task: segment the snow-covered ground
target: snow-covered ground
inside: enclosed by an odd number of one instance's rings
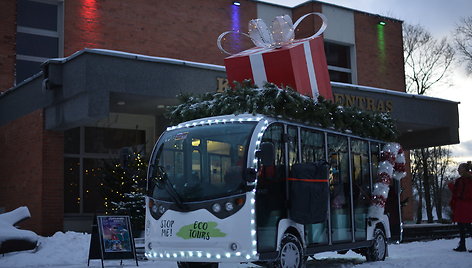
[[[315,255],[315,259],[309,261],[308,267],[326,267],[335,268],[358,267],[389,267],[442,268],[440,267],[468,268],[472,267],[472,253],[466,252],[455,252],[451,249],[457,246],[458,238],[451,240],[440,240],[389,245],[389,257],[383,262],[379,262],[367,263],[363,257],[353,252],[349,252],[345,255],[341,255],[334,253],[321,253]],[[90,234],[85,234],[73,232],[63,233],[59,232],[51,237],[40,237],[41,246],[37,252],[28,251],[8,253],[4,255],[0,255],[0,267],[61,267],[72,268],[87,267],[87,263],[90,238]],[[140,261],[138,266],[141,267],[176,268],[176,264],[172,262],[162,262]],[[250,264],[221,264],[220,267],[224,268],[237,267],[258,267]],[[119,261],[105,261],[105,267],[119,267]],[[136,267],[134,260],[126,260],[122,263],[127,267]],[[89,267],[101,267],[101,260],[92,260]],[[467,238],[467,244],[472,250],[472,238]]]

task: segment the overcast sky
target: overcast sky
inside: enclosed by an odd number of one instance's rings
[[[324,0],[320,1],[371,13],[385,16],[401,20],[409,24],[420,24],[437,38],[447,37],[452,39],[454,30],[461,17],[472,16],[472,0]],[[455,156],[457,161],[461,161],[472,160],[472,76],[466,76],[458,63],[451,72],[453,75],[451,79],[454,86],[450,87],[443,85],[439,86],[433,89],[428,95],[460,102],[459,106],[460,128],[460,137],[461,143],[451,147]],[[265,0],[261,2],[267,2],[292,7],[300,4],[306,2],[306,0]]]
[[[324,0],[319,2],[324,2],[346,7],[394,18],[402,20],[407,23],[412,24],[421,24],[432,33],[439,36],[443,36],[447,34],[454,28],[458,18],[472,15],[472,0]],[[268,2],[292,7],[300,4],[306,2],[306,0],[264,0],[261,2]]]

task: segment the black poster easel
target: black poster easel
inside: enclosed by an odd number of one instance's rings
[[[136,266],[139,266],[136,254],[135,244],[133,238],[129,216],[94,216],[92,227],[92,233],[90,243],[88,261],[88,267],[91,259],[101,259],[102,268],[104,268],[104,260],[120,260],[120,265],[122,265],[124,259],[134,259],[136,263]]]

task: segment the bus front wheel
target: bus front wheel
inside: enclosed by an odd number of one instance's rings
[[[372,261],[384,261],[387,253],[387,242],[386,237],[383,230],[376,228],[374,232],[374,239],[372,244],[373,245],[366,249],[365,254],[367,261],[371,262]]]
[[[218,263],[211,263],[193,262],[177,262],[177,266],[180,268],[218,268]]]
[[[305,267],[305,263],[306,259],[303,253],[303,245],[295,235],[287,233],[282,237],[280,251],[278,259],[274,262],[274,267],[281,268],[300,268]]]

